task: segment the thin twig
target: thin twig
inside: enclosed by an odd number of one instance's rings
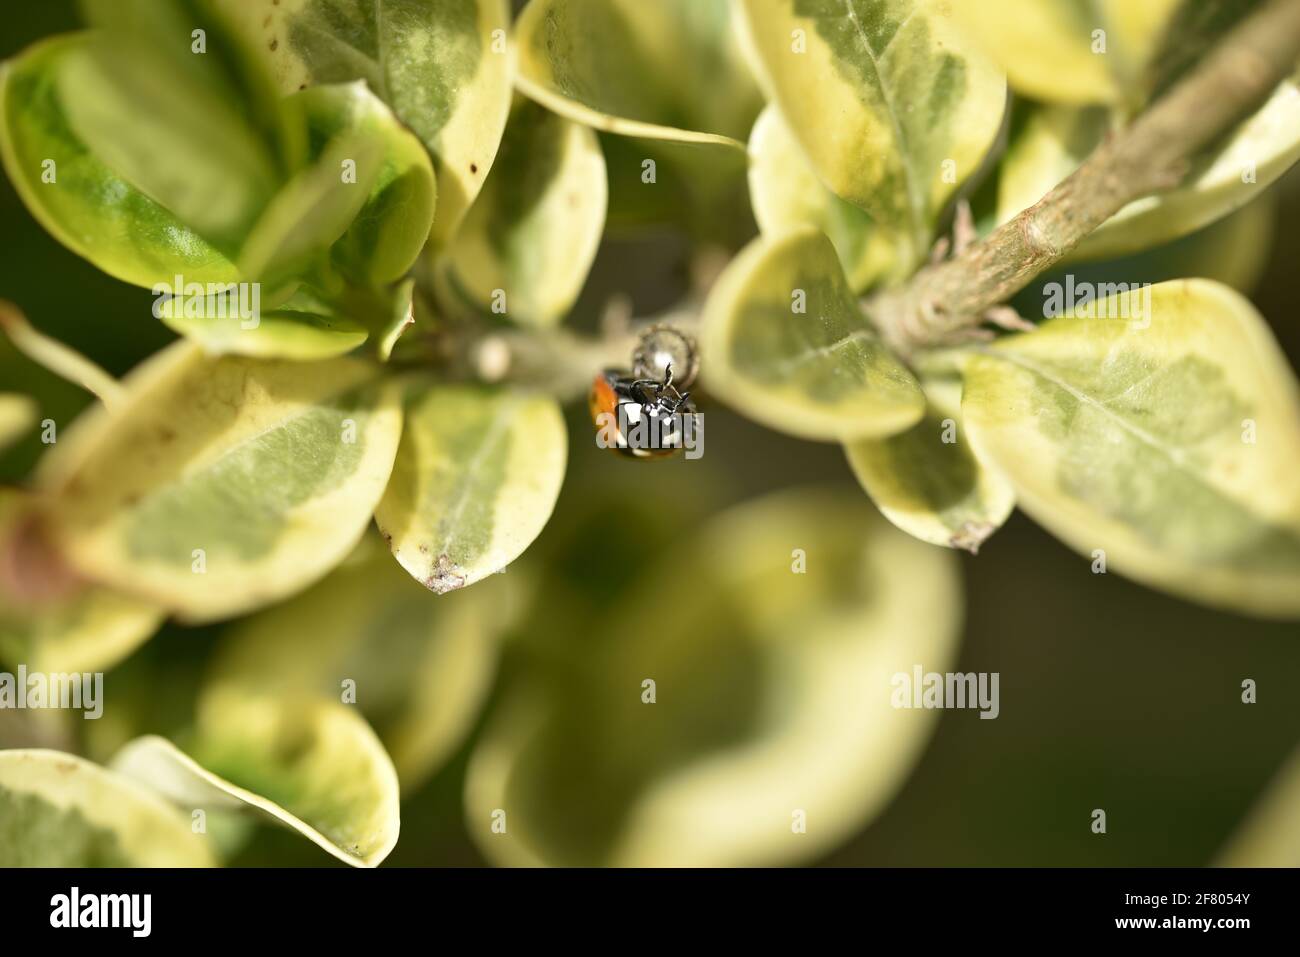
[[[32,326],[18,307],[8,301],[0,300],[0,331],[5,334],[19,351],[48,370],[94,394],[109,408],[121,402],[122,385],[95,363],[69,347],[43,334]]]
[[[1300,55],[1300,0],[1272,0],[1233,30],[1200,65],[1124,130],[1105,141],[1078,169],[1039,202],[950,260],[925,267],[905,286],[883,292],[869,300],[866,309],[887,340],[904,355],[918,347],[944,341],[962,329],[980,324],[988,314],[1066,256],[1081,240],[1134,200],[1176,187],[1185,179],[1195,156],[1255,111],[1295,69]]]

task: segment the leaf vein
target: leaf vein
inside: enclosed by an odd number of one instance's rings
[[[1192,468],[1185,451],[1170,445],[1114,410],[1103,401],[1092,396],[1040,366],[1022,357],[1000,351],[984,350],[983,354],[1017,366],[1061,389],[1082,404],[1097,410],[1121,429],[1165,456],[1176,469],[1207,485],[1203,477]]]
[[[902,165],[909,210],[911,214],[913,229],[918,232],[924,231],[925,216],[915,188],[915,177],[911,168],[911,147],[894,102],[894,95],[885,73],[881,68],[880,60],[873,51],[865,29],[852,6],[852,0],[841,0],[846,15],[860,40],[864,53],[872,66],[900,153],[904,158]],[[901,24],[886,48],[896,39],[902,28]],[[908,16],[908,20],[917,11],[915,7]]]

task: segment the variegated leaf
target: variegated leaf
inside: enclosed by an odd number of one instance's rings
[[[1032,206],[1074,171],[1112,129],[1116,122],[1112,112],[1103,107],[1026,106],[1029,116],[1017,124],[1018,129],[1001,161],[998,185],[997,219],[999,223],[1005,223],[1023,210]]]
[[[30,212],[59,242],[113,277],[144,287],[171,282],[178,273],[195,282],[229,283],[239,281],[232,250],[220,251],[165,208],[116,174],[72,132],[57,78],[67,57],[85,47],[84,34],[46,39],[0,66],[0,155],[7,175]]]
[[[701,341],[704,373],[711,391],[732,403],[736,410],[762,423],[797,436],[824,441],[844,441],[895,434],[915,424],[924,413],[925,399],[914,377],[885,347],[857,304],[831,242],[819,231],[802,229],[775,239],[757,239],[730,264],[709,296],[704,313]]]
[[[775,107],[769,105],[760,116],[754,127],[749,144],[750,161],[749,184],[755,217],[764,235],[773,238],[801,227],[813,227],[825,233],[834,245],[844,267],[850,287],[857,293],[865,292],[876,280],[910,264],[900,264],[888,229],[875,223],[865,211],[838,197],[824,186],[789,126]]]
[[[307,137],[300,113],[286,107],[277,95],[274,79],[220,0],[80,0],[79,9],[104,53],[101,62],[112,71],[128,56],[150,64],[174,86],[184,86],[191,95],[181,102],[199,108],[200,117],[168,116],[175,129],[189,129],[211,113],[216,125],[239,122],[269,148],[281,173],[297,169],[306,157]],[[168,95],[156,89],[143,89],[141,102]],[[130,90],[131,80],[124,74],[113,74],[111,81]],[[128,126],[158,119],[132,116],[127,121]],[[145,87],[163,85],[144,78]],[[196,135],[201,141],[207,134],[202,130]]]
[[[1300,85],[1287,80],[1258,112],[1243,123],[1224,145],[1198,160],[1181,187],[1133,202],[1088,236],[1072,254],[1077,258],[1107,258],[1128,254],[1184,236],[1217,220],[1253,200],[1300,159]],[[1011,145],[1005,158],[999,190],[999,219],[1004,222],[1034,203],[1078,167],[1099,143],[1110,127],[1104,111],[1051,107],[1034,114]]]
[[[78,581],[49,545],[42,528],[39,511],[30,495],[0,488],[0,660],[12,665],[25,664],[32,670],[56,673],[101,671],[118,663],[156,632],[163,619],[162,610],[150,604]]]
[[[290,99],[301,103],[312,138],[328,142],[316,160],[316,166],[332,179],[330,193],[362,190],[364,200],[331,251],[331,263],[354,284],[377,287],[400,280],[416,261],[434,220],[438,194],[434,168],[420,142],[362,82],[312,87]],[[350,166],[341,171],[340,161]]]
[[[520,325],[553,326],[567,315],[586,281],[604,230],[607,199],[607,182],[604,158],[594,132],[522,98],[515,105],[493,171],[442,262],[443,278],[460,297],[485,313],[491,311],[498,295],[504,295],[504,315]]]
[[[766,88],[825,184],[838,196],[868,212],[876,223],[899,236],[902,258],[914,266],[928,252],[936,219],[959,185],[980,167],[1000,128],[1006,97],[1005,76],[981,53],[974,49],[952,23],[952,4],[929,0],[738,0]]]
[[[335,314],[310,297],[292,298],[281,306],[247,319],[230,303],[239,301],[237,293],[233,296],[216,296],[193,300],[169,298],[158,302],[158,318],[174,331],[199,344],[211,355],[229,354],[271,359],[314,360],[333,358],[350,352],[368,340],[368,330],[359,323]]]
[[[243,39],[206,0],[84,0],[82,6],[92,27],[65,55],[56,73],[59,97],[73,135],[110,168],[220,249],[236,248],[288,172],[300,161],[305,137],[301,114],[283,106],[269,77]],[[192,30],[202,29],[202,53],[196,52]]]
[[[265,53],[283,93],[297,91],[307,85],[362,80],[414,131],[432,154],[439,187],[438,214],[431,230],[436,245],[446,244],[477,195],[493,163],[509,111],[513,66],[508,34],[510,25],[508,0],[221,0],[221,5],[241,21]]]
[[[378,172],[383,153],[380,143],[358,130],[349,130],[328,142],[317,161],[286,183],[263,210],[240,249],[238,264],[242,275],[276,290],[296,277],[317,268],[327,259],[328,252],[362,210]],[[345,162],[356,163],[357,183],[349,183],[343,178]]]
[[[518,19],[519,70],[518,85],[524,94],[566,117],[601,130],[629,136],[739,148],[760,106],[759,95],[740,55],[726,0],[657,0],[652,4],[635,0],[530,0]]]
[[[148,598],[190,620],[208,620],[244,612],[294,592],[320,577],[348,553],[362,534],[387,482],[401,431],[400,403],[394,387],[372,383],[374,372],[364,363],[341,359],[309,364],[206,356],[194,345],[177,344],[144,364],[126,380],[126,397],[113,411],[93,410],[72,426],[44,462],[40,479],[51,500],[50,520],[64,556],[87,577]]]
[[[249,278],[273,283],[321,267],[327,260],[350,281],[361,286],[380,286],[402,277],[418,257],[433,219],[437,191],[432,166],[421,144],[361,82],[313,87],[289,98],[305,114],[314,145],[312,163],[280,189],[249,234],[240,252],[241,273]]]
[[[432,386],[412,403],[391,481],[375,516],[398,561],[415,579],[439,594],[469,585],[503,569],[526,549],[541,531],[552,511],[565,473],[568,435],[559,406],[551,398],[464,386]]]
[[[204,867],[215,863],[205,836],[192,833],[189,819],[150,790],[133,781],[70,754],[53,750],[0,750],[0,867]]]
[[[1269,616],[1300,616],[1300,486],[1293,480],[1300,466],[1300,396],[1294,375],[1261,317],[1241,295],[1210,281],[1168,283],[1096,301],[985,351],[968,365],[962,410],[976,452],[1008,476],[1025,511],[1075,549],[1134,579],[1203,603]]]
[[[334,696],[351,681],[357,709],[370,721],[390,754],[405,792],[413,791],[459,746],[475,723],[496,671],[500,630],[511,622],[521,591],[516,573],[496,577],[475,587],[436,601],[395,563],[378,536],[367,537],[356,554],[322,582],[287,603],[268,610],[240,626],[220,647],[214,676],[280,694],[311,692]]]
[[[149,787],[186,808],[202,808],[223,812],[250,807],[271,820],[292,828],[337,858],[358,867],[376,867],[396,845],[399,828],[399,788],[393,765],[375,734],[354,709],[332,698],[304,695],[259,693],[233,683],[209,689],[200,701],[196,725],[185,752],[164,738],[149,735],[129,743],[111,762],[114,770]]]
[[[898,674],[911,676],[916,665],[943,672],[955,658],[961,590],[951,554],[913,541],[875,516],[861,497],[825,489],[800,489],[746,504],[714,518],[693,538],[615,580],[631,582],[593,618],[573,617],[567,605],[550,600],[532,628],[542,633],[527,668],[518,669],[470,760],[465,795],[467,831],[490,860],[505,865],[670,866],[749,866],[805,862],[833,848],[873,818],[905,779],[934,725],[935,712],[895,706]],[[803,574],[792,574],[801,554],[807,560]]]
[[[984,0],[979,3],[953,3],[963,29],[1000,64],[1015,90],[1035,99],[1071,104],[1139,102],[1145,98],[1148,66],[1182,0]],[[1206,4],[1218,0],[1194,0]]]
[[[101,671],[118,663],[151,637],[162,623],[163,612],[156,606],[100,588],[90,587],[74,595],[25,607],[12,600],[0,588],[0,598],[7,599],[6,606],[0,609],[0,658],[9,663],[25,663],[30,669],[53,673]]]
[[[928,543],[977,552],[982,543],[1004,523],[1015,507],[1014,491],[1002,476],[984,466],[973,453],[960,420],[961,383],[959,379],[923,377],[922,384],[928,400],[926,415],[913,429],[883,439],[858,441],[845,447],[850,464],[864,489],[889,520],[904,531]]]

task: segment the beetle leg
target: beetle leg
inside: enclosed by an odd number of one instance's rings
[[[658,391],[660,387],[658,380],[650,379],[637,379],[632,381],[629,387],[634,393],[643,408],[648,408],[654,405],[658,398]],[[645,388],[649,386],[654,387],[656,391],[654,399],[649,399]]]

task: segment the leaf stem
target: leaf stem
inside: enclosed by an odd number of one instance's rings
[[[96,396],[109,408],[118,402],[123,392],[121,384],[99,366],[73,349],[41,333],[31,325],[18,307],[8,301],[0,300],[0,331],[4,332],[18,350],[40,365],[64,379],[82,387]]]
[[[985,321],[986,314],[1064,258],[1079,242],[1131,202],[1148,195],[1177,187],[1185,178],[1196,155],[1256,110],[1295,68],[1300,55],[1300,0],[1271,0],[1232,31],[1200,65],[1124,129],[1103,142],[1076,171],[1035,204],[956,257],[922,269],[907,285],[881,292],[867,301],[866,309],[890,345],[906,356],[918,347],[940,344]]]

